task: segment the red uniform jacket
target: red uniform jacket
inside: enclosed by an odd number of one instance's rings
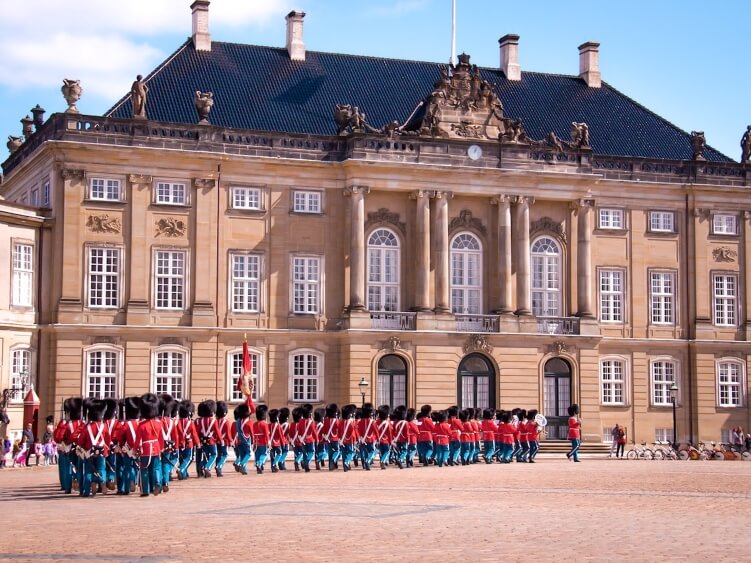
[[[254,443],[258,446],[268,446],[270,439],[270,431],[268,423],[264,420],[254,422],[252,425],[253,437]]]
[[[334,418],[325,417],[324,419],[320,437],[325,443],[340,442],[340,428],[339,421]]]
[[[448,422],[450,426],[450,441],[460,441],[462,432],[464,429],[463,423],[456,417],[448,418]]]
[[[158,419],[143,420],[139,423],[137,433],[137,441],[136,446],[139,451],[141,456],[157,456],[161,455],[163,448],[162,425]]]
[[[503,443],[503,434],[502,427],[501,427],[503,423],[499,420],[497,422],[497,429],[495,433],[495,441],[499,443]]]
[[[529,420],[527,423],[527,440],[530,442],[537,442],[539,439],[539,432],[537,423],[533,420]]]
[[[179,437],[178,426],[174,418],[164,417],[161,419],[162,427],[162,443],[165,448],[168,441],[172,442],[174,448],[178,448]]]
[[[181,449],[189,449],[194,447],[200,445],[200,440],[193,421],[187,418],[184,418],[179,420],[177,424],[178,446]]]
[[[351,445],[355,443],[359,440],[359,434],[357,428],[357,424],[355,420],[351,418],[347,419],[342,419],[338,421],[339,427],[339,434],[341,437],[341,443],[345,445]]]
[[[69,447],[77,443],[78,436],[84,426],[85,426],[83,422],[79,420],[71,420],[66,425],[66,429],[63,436],[63,443]]]
[[[375,443],[378,439],[377,426],[377,422],[370,418],[363,418],[358,421],[357,427],[358,433],[362,442],[369,444]]]
[[[481,428],[482,438],[483,441],[495,441],[495,436],[498,430],[498,428],[493,419],[484,419],[481,424]]]
[[[283,425],[279,423],[272,423],[270,426],[270,441],[271,447],[280,447],[287,442],[284,430]]]
[[[222,442],[222,434],[216,420],[212,417],[199,417],[194,423],[200,440],[201,440],[200,444],[205,443],[209,445],[215,445]]]
[[[501,442],[504,444],[513,444],[514,442],[515,429],[513,423],[500,423],[499,428],[501,435]]]
[[[481,438],[480,427],[480,423],[477,419],[472,419],[470,422],[472,426],[474,438],[474,441],[478,442]]]
[[[298,430],[299,421],[298,423],[292,422],[286,422],[286,428],[285,435],[291,448],[300,445],[299,441]]]
[[[315,421],[309,418],[303,418],[297,423],[298,441],[299,445],[314,443],[318,441],[318,438]]]
[[[573,416],[568,419],[568,439],[580,439],[580,431],[581,423],[576,416]]]
[[[408,440],[408,444],[416,444],[418,439],[419,431],[419,427],[416,421],[412,420],[407,422]]]
[[[461,442],[466,443],[471,443],[475,441],[474,436],[474,430],[471,421],[463,422],[463,428],[461,434]]]
[[[375,423],[377,424],[378,440],[380,444],[389,444],[393,443],[394,439],[393,426],[390,420],[386,419],[387,420],[379,420]]]
[[[408,422],[405,420],[401,420],[396,422],[393,426],[393,430],[394,442],[401,444],[405,444],[409,442],[409,435]]]
[[[77,437],[76,444],[83,449],[87,451],[95,446],[99,447],[103,447],[102,455],[106,456],[109,455],[109,448],[111,439],[106,422],[90,422],[82,428]]]
[[[232,439],[231,430],[232,424],[225,418],[217,419],[217,425],[219,429],[219,434],[220,438],[216,443],[220,445],[228,446],[232,445]]]
[[[436,445],[448,446],[451,433],[451,425],[447,422],[442,422],[434,426],[433,435],[433,440]]]
[[[137,420],[127,420],[119,424],[116,430],[117,433],[113,440],[116,443],[122,448],[126,448],[134,452],[137,450],[137,432],[139,421]]]
[[[53,440],[59,444],[63,442],[67,425],[67,423],[65,420],[61,420],[57,425],[53,433]]]
[[[423,417],[419,426],[419,432],[417,440],[419,442],[429,442],[433,441],[433,433],[435,429],[435,424],[432,419],[428,417]]]

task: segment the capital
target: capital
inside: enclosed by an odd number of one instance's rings
[[[531,196],[525,196],[517,195],[512,197],[513,202],[518,205],[527,206],[531,205],[535,203],[535,198]]]
[[[594,199],[582,199],[584,198],[569,202],[569,207],[573,212],[575,216],[581,211],[585,211],[585,212],[594,207],[595,203]]]
[[[490,199],[490,204],[493,205],[510,204],[512,197],[506,194],[499,194],[501,195],[492,196]]]
[[[367,186],[361,186],[353,185],[345,188],[344,187],[343,194],[345,197],[358,195],[363,196],[370,192],[370,188]]]
[[[410,192],[409,193],[409,199],[415,200],[423,198],[427,198],[430,197],[432,192],[425,190],[415,190]]]
[[[132,184],[137,184],[142,185],[147,184],[151,184],[153,179],[152,175],[132,174],[128,174],[128,181]]]
[[[216,180],[209,178],[193,178],[193,187],[196,189],[213,189],[216,185]]]
[[[453,192],[449,191],[444,191],[434,190],[431,197],[438,200],[443,199],[452,199],[454,196]]]

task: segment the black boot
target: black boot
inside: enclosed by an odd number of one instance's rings
[[[300,465],[296,460],[294,463],[295,471],[299,472],[300,470]]]

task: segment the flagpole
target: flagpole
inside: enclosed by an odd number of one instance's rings
[[[452,29],[451,48],[451,52],[450,65],[456,65],[456,0],[452,0]]]

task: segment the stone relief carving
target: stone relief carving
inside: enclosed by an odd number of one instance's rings
[[[102,215],[90,215],[87,220],[86,225],[90,231],[100,233],[121,233],[122,227],[120,219],[116,217],[112,217],[106,213]]]
[[[541,232],[549,232],[553,233],[557,236],[564,242],[566,243],[567,237],[563,223],[554,221],[552,218],[545,216],[531,223],[530,230],[531,235]]]
[[[136,184],[140,185],[151,184],[154,178],[150,175],[134,174],[128,174],[128,181],[132,184]]]
[[[172,217],[165,218],[162,218],[156,221],[156,237],[163,235],[172,238],[182,237],[186,235],[187,227],[186,223],[184,220]]]
[[[142,77],[139,73],[136,78],[131,87],[132,117],[138,119],[146,119],[146,106],[149,89]]]
[[[77,169],[61,168],[61,175],[64,180],[74,180],[83,181],[85,178],[85,171],[81,169]]]
[[[742,153],[740,163],[744,164],[751,160],[751,125],[748,125],[746,130],[741,138],[740,145],[742,149]]]
[[[195,92],[194,98],[194,102],[199,118],[199,124],[209,124],[208,116],[214,104],[213,92],[202,92],[199,90]]]
[[[559,340],[552,343],[549,347],[550,352],[554,354],[559,355],[569,352],[569,346],[564,342]]]
[[[395,226],[404,235],[406,235],[406,223],[399,220],[400,218],[399,214],[388,210],[387,208],[381,208],[374,212],[368,213],[365,225],[366,230],[375,225],[386,223]]]
[[[449,232],[458,229],[475,229],[485,236],[486,232],[486,228],[480,219],[473,216],[470,210],[465,209],[460,212],[459,217],[455,217],[450,221],[449,228]]]
[[[398,350],[402,350],[401,341],[399,337],[394,335],[395,336],[390,336],[384,344],[382,349],[387,349],[393,352]]]
[[[690,135],[691,135],[692,156],[693,160],[700,161],[706,160],[703,155],[703,151],[706,143],[705,136],[703,131],[691,131]]]
[[[20,148],[24,142],[22,137],[8,136],[8,141],[6,146],[11,154]]]
[[[379,130],[370,126],[367,122],[365,113],[356,106],[349,104],[341,104],[337,103],[335,106],[334,115],[337,128],[337,135],[346,135],[350,133],[362,133],[366,132],[377,133],[388,133],[389,131],[398,127],[398,122],[394,122]]]
[[[716,262],[735,262],[738,254],[736,250],[724,246],[713,249],[713,256]]]
[[[471,334],[463,346],[463,350],[465,354],[469,353],[473,351],[479,351],[488,353],[492,352],[493,348],[487,341],[485,336],[480,334]]]
[[[216,185],[216,180],[211,178],[193,178],[193,184],[194,188],[199,189],[213,189]]]
[[[69,79],[63,79],[63,86],[61,87],[61,91],[69,107],[65,111],[65,113],[79,113],[76,104],[80,98],[83,91],[79,80]]]
[[[576,148],[590,148],[589,137],[589,130],[588,125],[584,122],[579,123],[577,122],[572,122],[571,129],[571,145]]]
[[[693,211],[693,215],[698,218],[702,221],[705,221],[709,219],[711,215],[711,210],[707,208],[695,208]]]

